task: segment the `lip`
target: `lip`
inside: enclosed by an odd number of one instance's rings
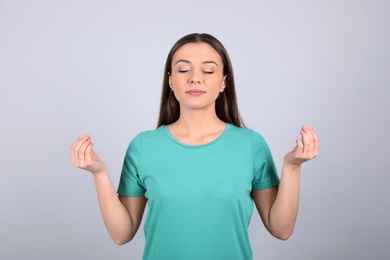
[[[186,93],[192,96],[199,96],[207,92],[199,89],[192,89],[187,91],[186,92]]]

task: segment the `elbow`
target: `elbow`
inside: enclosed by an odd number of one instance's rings
[[[275,234],[274,237],[280,240],[286,241],[287,240],[290,238],[293,232],[282,232],[279,234]]]
[[[117,236],[111,236],[112,239],[115,244],[119,246],[124,245],[128,243],[132,240],[133,237],[127,236],[121,236],[123,237]]]
[[[126,239],[121,239],[115,238],[117,239],[113,238],[112,238],[115,244],[119,246],[124,245],[131,241],[132,240]]]
[[[119,240],[117,239],[113,239],[114,243],[119,246],[121,246],[126,244],[130,241]]]
[[[137,230],[133,230],[130,228],[124,228],[118,227],[120,228],[114,228],[108,229],[110,236],[114,243],[119,246],[124,245],[128,243],[135,237],[136,233]]]
[[[271,235],[280,240],[286,241],[287,240],[291,237],[294,231],[296,220],[292,221],[291,219],[278,219],[276,220],[271,222],[270,221],[267,229]]]
[[[271,232],[272,236],[273,236],[278,239],[281,240],[285,241],[289,239],[292,235],[294,230],[294,227],[290,227],[288,228],[284,228],[276,230],[273,232]]]

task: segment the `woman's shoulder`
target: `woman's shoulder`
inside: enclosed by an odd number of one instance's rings
[[[230,124],[230,129],[228,130],[234,134],[242,135],[251,137],[255,135],[256,136],[263,136],[260,133],[255,130],[251,128],[241,127],[236,126],[232,124]]]
[[[134,138],[135,139],[140,139],[145,140],[157,138],[161,138],[164,134],[165,136],[165,125],[163,125],[155,129],[145,130],[138,133]]]
[[[146,145],[151,144],[158,144],[162,140],[164,136],[163,136],[165,131],[163,126],[153,130],[145,130],[140,132],[133,137],[130,142],[128,146],[128,150],[140,149]]]
[[[241,141],[245,141],[249,142],[253,145],[262,145],[266,143],[266,141],[262,134],[261,134],[257,131],[251,128],[249,128],[239,127],[234,125],[230,125],[230,130],[229,128],[230,135],[236,139]]]

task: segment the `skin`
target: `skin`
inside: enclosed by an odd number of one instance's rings
[[[197,145],[207,143],[213,140],[224,131],[226,124],[217,117],[215,109],[215,101],[220,93],[223,92],[226,85],[226,78],[223,74],[223,64],[219,55],[210,45],[203,43],[191,43],[183,46],[174,54],[172,61],[172,72],[169,78],[170,86],[180,104],[180,117],[176,122],[168,126],[169,130],[173,136],[183,143],[193,145]],[[203,93],[199,95],[191,95],[191,90],[201,90]]]
[[[285,155],[282,170],[281,183],[277,186],[269,189],[261,190],[253,190],[252,194],[256,207],[267,230],[275,237],[284,240],[288,239],[292,235],[296,222],[298,211],[301,166],[301,164],[318,156],[319,146],[319,138],[311,127],[307,126],[302,126],[300,133],[301,139],[296,141],[296,145],[293,150]]]
[[[223,65],[219,55],[210,45],[203,43],[191,43],[183,46],[173,55],[172,70],[169,79],[170,86],[180,104],[180,118],[175,122],[167,127],[175,138],[184,143],[192,145],[198,145],[210,142],[218,137],[226,129],[226,124],[217,117],[215,110],[215,101],[219,94],[226,87],[225,76],[223,72]],[[299,193],[301,165],[305,162],[314,158],[318,155],[319,147],[319,140],[314,130],[308,126],[302,126],[300,131],[301,139],[296,141],[296,146],[285,155],[283,165],[280,185],[264,190],[253,190],[252,194],[256,207],[265,226],[272,235],[283,240],[288,239],[293,232],[298,212]],[[139,228],[147,201],[145,197],[127,197],[118,195],[110,179],[105,165],[94,152],[92,140],[89,135],[84,135],[76,140],[71,149],[71,161],[77,167],[91,172],[96,186],[98,200],[105,225],[114,242],[120,245],[129,242],[134,236]]]
[[[116,244],[121,245],[131,241],[138,229],[140,225],[146,204],[146,197],[126,197],[118,195],[110,179],[105,165],[99,158],[93,150],[93,144],[89,135],[86,135],[79,138],[71,147],[71,159],[73,164],[78,168],[91,172],[95,183],[99,205],[105,225],[111,237]]]

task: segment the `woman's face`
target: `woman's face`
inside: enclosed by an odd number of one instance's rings
[[[208,44],[204,43],[188,43],[179,48],[174,55],[171,64],[172,70],[168,80],[171,88],[174,93],[176,98],[179,102],[181,111],[184,109],[200,110],[198,109],[213,109],[215,112],[215,101],[220,93],[225,88],[226,82],[226,78],[223,74],[223,64],[220,56],[217,51]]]

